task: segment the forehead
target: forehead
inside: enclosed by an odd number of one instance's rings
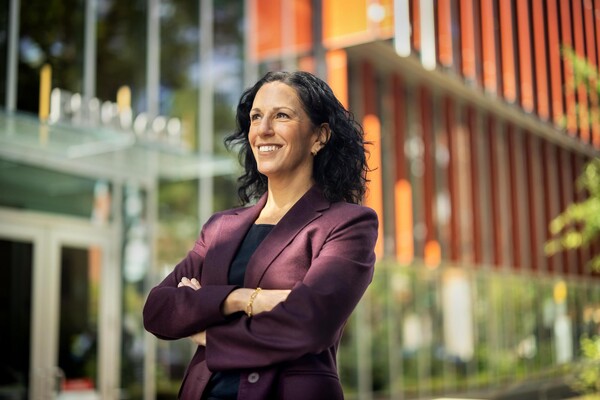
[[[287,107],[298,109],[298,108],[303,109],[302,104],[297,92],[294,88],[284,83],[276,81],[277,82],[270,82],[263,85],[258,91],[253,102],[253,108],[264,108]]]

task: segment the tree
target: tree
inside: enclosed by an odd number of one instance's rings
[[[576,183],[577,190],[587,193],[586,199],[571,204],[560,214],[551,221],[549,228],[553,236],[545,245],[545,251],[548,256],[561,251],[575,249],[588,246],[600,237],[600,158],[594,158],[586,164]],[[573,72],[573,86],[578,87],[584,87],[590,98],[600,99],[600,81],[597,68],[584,58],[580,57],[571,48],[563,48],[563,56],[571,65]],[[596,255],[589,261],[588,266],[591,270],[600,272],[600,255]],[[596,109],[588,117],[591,123],[600,123],[600,117]]]
[[[578,190],[585,190],[589,196],[584,200],[570,204],[565,210],[550,222],[550,231],[555,237],[547,242],[545,248],[547,254],[551,255],[560,251],[574,249],[587,246],[600,236],[600,158],[595,158],[587,164],[576,182]],[[593,270],[600,272],[600,255],[596,255],[589,261],[588,266]]]

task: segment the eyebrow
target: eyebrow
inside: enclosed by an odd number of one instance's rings
[[[285,106],[278,106],[280,107],[276,107],[272,110],[276,112],[281,110],[284,109],[288,110],[296,114],[297,114],[297,111],[292,108]],[[259,112],[262,110],[259,108],[255,107],[250,110],[250,112]]]

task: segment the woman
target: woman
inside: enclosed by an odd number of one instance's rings
[[[326,83],[307,72],[270,72],[243,94],[237,109],[237,131],[226,139],[227,146],[241,145],[240,158],[245,168],[238,193],[244,205],[258,199],[255,205],[216,213],[205,224],[192,250],[158,286],[151,290],[144,308],[144,327],[161,339],[190,338],[199,345],[187,371],[179,394],[182,399],[344,399],[336,366],[336,352],[345,323],[372,279],[375,258],[373,250],[377,236],[377,216],[371,209],[358,205],[364,193],[367,171],[362,129],[336,98]]]

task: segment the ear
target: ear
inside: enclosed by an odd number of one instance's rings
[[[317,134],[315,142],[314,142],[312,151],[315,153],[319,151],[327,144],[331,137],[331,131],[330,127],[328,123],[322,123],[316,130],[316,134]]]

